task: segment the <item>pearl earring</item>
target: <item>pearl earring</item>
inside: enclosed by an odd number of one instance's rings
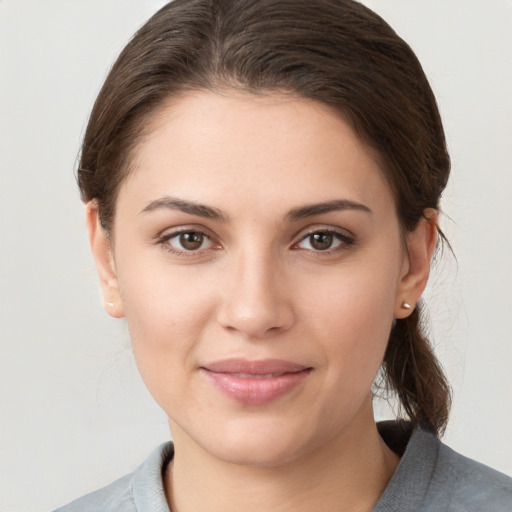
[[[402,308],[408,310],[410,310],[412,307],[408,302],[404,301],[401,305]]]
[[[109,307],[113,307],[114,306],[114,302],[110,301],[107,301],[106,303]]]

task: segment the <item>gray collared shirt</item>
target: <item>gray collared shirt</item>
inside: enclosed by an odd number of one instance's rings
[[[411,434],[398,423],[394,427],[388,423],[383,429],[379,424],[381,434],[391,447],[401,452],[385,438],[391,433],[395,443],[402,444],[405,449],[398,467],[373,512],[512,512],[512,479],[505,475],[465,457],[441,443],[434,435],[417,428]],[[97,491],[87,495],[54,512],[170,512],[166,499],[163,484],[163,474],[173,455],[173,443],[166,443],[157,448],[134,472]]]

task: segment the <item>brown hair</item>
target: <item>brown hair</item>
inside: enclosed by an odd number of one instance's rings
[[[377,156],[394,196],[399,220],[405,233],[416,227],[426,208],[439,208],[439,200],[448,178],[450,166],[442,124],[434,96],[419,62],[411,49],[383,19],[354,0],[174,0],[159,11],[134,35],[113,66],[94,105],[83,142],[78,178],[83,200],[97,199],[102,224],[108,233],[112,230],[117,191],[129,168],[131,153],[143,136],[149,120],[166,99],[188,90],[214,89],[230,87],[258,93],[280,91],[319,101],[338,111]],[[391,333],[383,365],[386,383],[398,396],[404,410],[411,420],[436,433],[442,432],[446,425],[450,402],[450,391],[445,377],[422,330],[419,305],[409,317],[397,321]]]

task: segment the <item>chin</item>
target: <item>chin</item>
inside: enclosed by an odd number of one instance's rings
[[[216,445],[213,450],[210,450],[211,455],[230,464],[242,466],[259,467],[263,468],[280,467],[292,462],[300,457],[302,450],[297,446],[291,446],[289,442],[284,441],[278,442],[268,442],[268,440],[261,442],[253,440],[242,444],[222,446]]]
[[[309,434],[307,426],[304,422],[296,425],[291,425],[286,422],[274,419],[265,421],[249,421],[232,421],[227,425],[207,434],[196,432],[194,442],[216,459],[232,464],[255,467],[279,467],[295,461],[319,447],[315,445],[314,439],[326,439],[327,435],[317,436],[314,432]]]

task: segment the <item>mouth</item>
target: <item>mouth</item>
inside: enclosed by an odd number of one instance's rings
[[[259,405],[271,402],[291,392],[299,387],[311,372],[313,368],[282,360],[272,359],[267,360],[251,361],[239,359],[229,359],[211,363],[200,367],[200,371],[212,386],[229,398],[247,405]]]

